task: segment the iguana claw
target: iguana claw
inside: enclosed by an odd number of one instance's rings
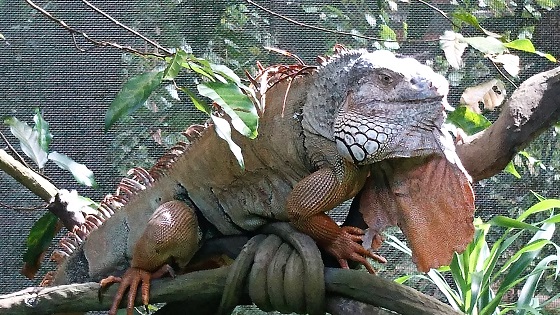
[[[335,256],[342,268],[349,269],[348,260],[356,261],[366,267],[369,273],[374,274],[376,273],[374,269],[368,261],[366,257],[371,258],[381,263],[385,263],[387,262],[385,258],[370,251],[364,248],[360,243],[364,234],[363,230],[356,227],[348,226],[341,227],[341,232],[337,238],[329,245],[325,249]]]
[[[158,278],[166,274],[174,275],[172,268],[167,264],[155,272],[151,272],[138,268],[130,267],[122,277],[110,276],[100,281],[101,288],[99,292],[114,283],[120,283],[118,290],[115,296],[111,307],[108,313],[110,315],[114,315],[117,313],[120,304],[125,295],[125,294],[128,289],[127,315],[132,315],[134,312],[134,305],[139,285],[140,286],[143,306],[147,306],[149,302],[150,280],[153,279]]]

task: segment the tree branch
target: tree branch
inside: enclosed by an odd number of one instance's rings
[[[46,179],[21,163],[15,159],[4,150],[0,149],[0,170],[2,170],[26,187],[32,192],[46,202],[50,202],[53,197],[58,193],[58,189]]]
[[[379,307],[385,308],[405,314],[432,315],[459,315],[451,307],[431,297],[425,295],[409,287],[357,270],[348,270],[333,268],[325,268],[325,279],[327,291],[333,296],[341,296]],[[95,283],[85,283],[43,288],[30,288],[6,295],[0,296],[0,313],[7,315],[12,314],[48,314],[54,312],[77,312],[93,310],[108,310],[113,298],[118,286],[112,286],[106,291],[101,294],[101,302],[98,298],[99,284]],[[187,308],[191,305],[209,305],[217,308],[222,294],[230,267],[224,267],[216,269],[194,272],[179,276],[173,279],[169,278],[154,280],[151,287],[150,303],[181,301],[182,306]],[[330,300],[328,311],[340,315],[336,310],[341,308]],[[373,308],[361,305],[365,309],[363,314]],[[355,304],[350,303],[349,307],[360,307],[359,303]],[[138,297],[135,305],[141,305],[141,301]],[[248,302],[248,297],[244,296],[243,300]]]
[[[493,125],[483,131],[465,139],[463,143],[457,144],[457,152],[465,168],[475,181],[490,177],[500,172],[511,160],[515,154],[524,148],[535,138],[560,119],[560,67],[537,74],[525,81],[514,92],[503,108],[499,117]]]
[[[49,12],[35,3],[31,0],[25,0],[30,6],[52,21],[60,25],[72,35],[76,48],[81,51],[86,51],[78,46],[75,37],[77,34],[95,46],[104,47],[108,46],[116,48],[123,51],[142,56],[153,56],[161,58],[173,55],[170,51],[157,44],[155,47],[164,51],[164,54],[148,52],[142,52],[133,48],[121,45],[117,43],[94,39],[85,33],[78,30],[70,26],[62,20],[55,17]],[[138,36],[140,34],[134,31],[117,21],[118,25],[134,33]],[[143,36],[139,36],[154,46],[155,42],[148,40]],[[103,12],[94,7],[97,12],[100,13]],[[117,20],[112,19],[113,22]]]

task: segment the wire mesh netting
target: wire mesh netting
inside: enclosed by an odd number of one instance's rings
[[[131,76],[158,67],[158,60],[141,58],[114,48],[95,46],[34,10],[24,1],[0,1],[0,102],[0,116],[9,115],[30,123],[37,107],[48,122],[54,136],[50,151],[63,152],[93,170],[100,187],[96,190],[78,185],[69,173],[62,171],[51,163],[45,167],[44,173],[57,187],[78,190],[81,194],[96,200],[113,191],[121,176],[133,165],[148,166],[178,138],[178,133],[187,126],[205,118],[186,98],[175,99],[164,89],[156,92],[143,108],[108,132],[103,131],[104,115],[123,82]],[[293,59],[266,51],[263,46],[277,47],[297,55],[309,64],[316,65],[315,56],[326,54],[334,44],[340,43],[352,48],[398,48],[399,53],[412,56],[432,66],[447,76],[451,84],[450,105],[458,105],[463,88],[500,76],[491,63],[471,50],[466,52],[462,70],[448,68],[437,40],[444,30],[452,30],[450,21],[431,6],[418,2],[404,3],[389,1],[366,2],[354,1],[260,1],[270,10],[282,16],[273,15],[244,1],[97,1],[97,5],[109,15],[166,47],[183,47],[196,55],[230,67],[240,75],[244,69],[253,72],[257,60],[266,65],[277,63],[296,63]],[[526,149],[527,156],[515,156],[514,163],[522,179],[503,173],[475,184],[477,215],[486,221],[496,215],[516,216],[538,200],[532,191],[549,198],[559,198],[560,182],[557,131],[547,130]],[[0,258],[0,293],[8,293],[38,284],[44,273],[55,267],[47,260],[35,280],[29,280],[19,274],[29,229],[45,211],[33,209],[42,205],[41,201],[4,173],[0,171]],[[559,12],[554,5],[540,6],[532,1],[481,1],[470,8],[484,19],[484,28],[515,38],[521,34],[529,36],[538,49],[559,56],[560,50],[557,46]],[[155,51],[145,41],[118,26],[80,1],[54,0],[40,4],[57,18],[93,38],[135,48],[141,51]],[[416,271],[411,259],[392,247],[384,246],[381,253],[390,261],[386,266],[379,266],[381,276],[392,278]],[[532,54],[521,54],[521,71],[514,83],[518,84],[531,75],[555,67],[548,60]],[[399,47],[384,45],[380,41],[345,35],[341,32],[372,37],[383,36],[383,23],[401,40]],[[555,295],[560,287],[553,278],[544,282],[544,294]],[[432,1],[445,13],[457,10],[457,5],[448,1]],[[1,127],[6,140],[19,150],[16,140],[6,127]],[[425,283],[419,285],[425,293],[441,297],[436,288]],[[338,221],[343,221],[345,205],[333,214]],[[499,230],[492,230],[489,239],[497,239]],[[509,95],[514,87],[504,79]],[[193,77],[186,77],[185,84],[193,84]],[[308,28],[312,25],[337,32]],[[464,33],[479,31],[470,26]],[[498,113],[488,113],[492,121]],[[282,17],[300,22],[295,24]],[[8,148],[4,141],[0,147]]]

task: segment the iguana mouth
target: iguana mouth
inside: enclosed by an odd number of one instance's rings
[[[359,104],[353,103],[352,95],[348,94],[345,105],[337,117],[334,124],[334,138],[339,153],[348,160],[359,165],[370,164],[389,158],[423,156],[440,152],[440,147],[438,141],[438,132],[444,120],[444,111],[445,101],[443,96],[405,102],[386,102],[372,101]]]

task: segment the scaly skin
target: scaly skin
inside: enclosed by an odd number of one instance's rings
[[[444,155],[439,139],[446,93],[446,80],[413,59],[400,59],[388,52],[368,53],[361,51],[339,55],[317,71],[291,80],[277,82],[263,95],[256,96],[266,98],[265,109],[260,118],[260,135],[254,141],[233,133],[233,140],[242,148],[246,169],[241,170],[225,142],[218,138],[212,125],[204,129],[196,128],[197,139],[187,146],[180,145],[165,156],[148,172],[136,169],[132,181],[123,181],[119,187],[126,196],[107,199],[104,204],[116,212],[111,218],[89,234],[83,250],[89,266],[89,277],[95,279],[105,278],[103,285],[121,282],[110,313],[115,313],[126,291],[130,289],[126,312],[131,315],[137,288],[141,287],[143,303],[148,303],[150,279],[169,271],[168,264],[174,263],[182,269],[194,254],[209,232],[203,228],[199,231],[199,221],[204,217],[221,235],[234,235],[254,231],[271,220],[290,221],[296,228],[309,235],[325,250],[336,258],[344,268],[348,268],[348,261],[357,261],[373,273],[368,257],[383,262],[383,258],[368,251],[361,245],[363,230],[353,227],[340,227],[324,213],[361,191],[371,170],[370,165],[386,158],[423,156],[431,154]],[[59,282],[67,281],[74,265],[67,263],[60,269]],[[130,267],[122,278],[106,277],[126,266]],[[266,79],[275,76],[268,72],[261,76],[261,86],[271,86]]]

